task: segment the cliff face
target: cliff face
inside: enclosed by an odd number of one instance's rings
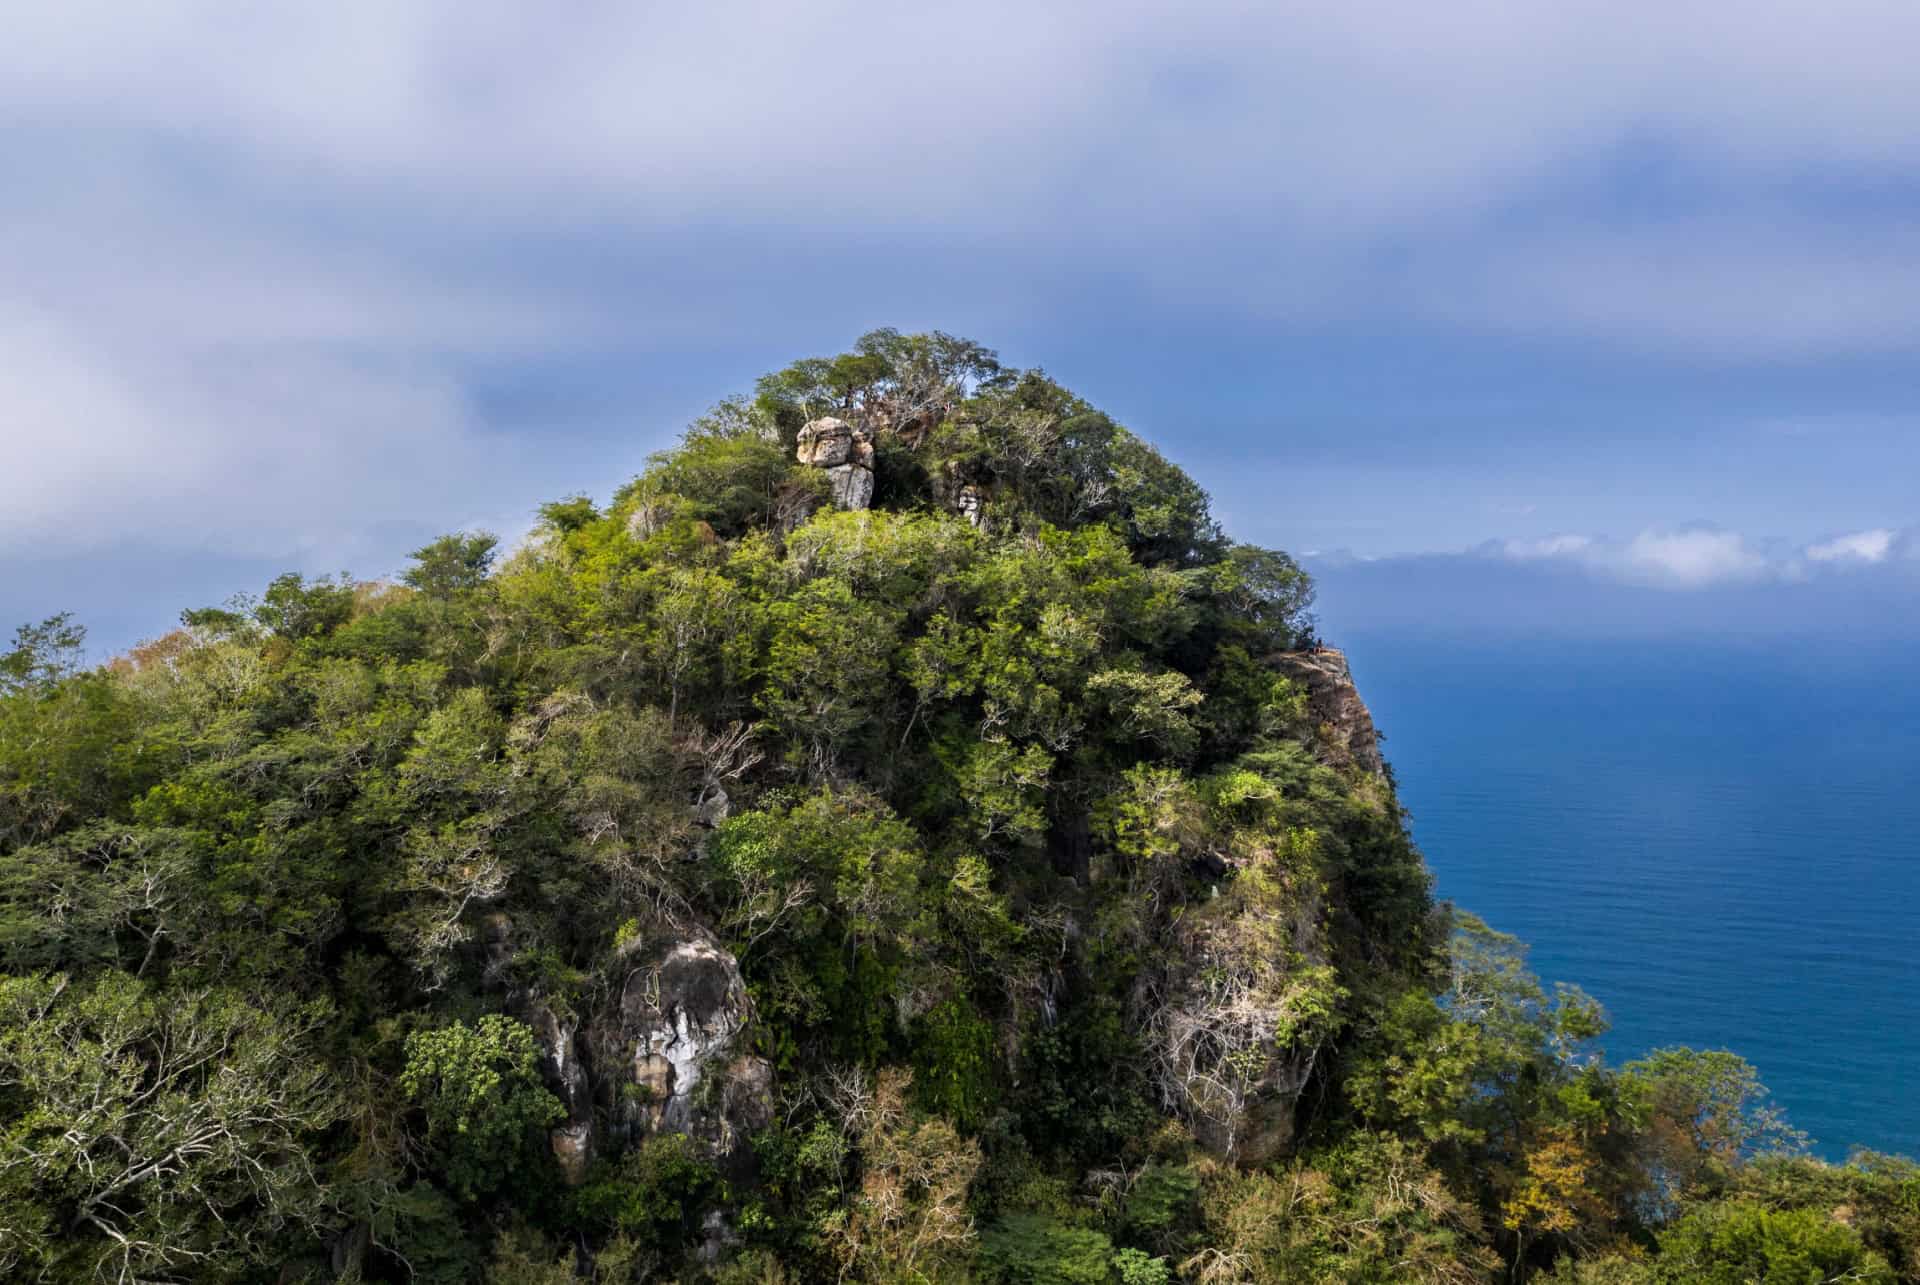
[[[1331,648],[1320,647],[1278,654],[1271,661],[1276,669],[1305,690],[1309,716],[1317,731],[1317,748],[1323,761],[1336,768],[1356,767],[1376,775],[1385,775],[1385,764],[1379,749],[1379,737],[1368,707],[1356,689],[1345,653]]]

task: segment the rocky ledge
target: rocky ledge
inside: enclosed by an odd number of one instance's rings
[[[1318,647],[1278,654],[1270,659],[1276,670],[1305,689],[1309,717],[1318,729],[1322,759],[1337,768],[1355,766],[1379,776],[1386,772],[1379,746],[1379,737],[1367,706],[1356,689],[1345,654],[1335,649]]]

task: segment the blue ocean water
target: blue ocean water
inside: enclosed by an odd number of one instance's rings
[[[1597,644],[1545,639],[1457,642],[1362,636],[1344,641],[1359,687],[1374,715],[1440,894],[1532,944],[1531,962],[1543,979],[1575,982],[1602,1001],[1614,1023],[1604,1047],[1618,1061],[1670,1043],[1735,1050],[1753,1062],[1795,1125],[1814,1137],[1817,1153],[1838,1159],[1855,1145],[1920,1156],[1920,656],[1920,649],[1854,648],[1839,640],[1754,647],[1698,642]]]

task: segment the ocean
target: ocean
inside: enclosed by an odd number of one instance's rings
[[[1588,643],[1543,639],[1448,641],[1372,636],[1342,639],[1441,895],[1531,944],[1531,964],[1544,980],[1575,982],[1604,1004],[1614,1025],[1603,1046],[1615,1062],[1670,1044],[1730,1049],[1746,1057],[1820,1155],[1840,1160],[1856,1145],[1920,1157],[1920,779],[1920,653],[1830,639],[1765,647],[1701,642]]]

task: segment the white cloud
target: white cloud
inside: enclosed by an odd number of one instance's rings
[[[1721,583],[1759,579],[1769,571],[1769,562],[1737,533],[1703,530],[1672,532],[1643,532],[1627,544],[1616,563],[1622,574],[1680,588],[1692,588]]]
[[[512,464],[520,447],[481,434],[460,391],[445,375],[397,361],[374,365],[301,347],[181,354],[100,340],[104,330],[78,332],[51,313],[0,306],[0,423],[6,426],[6,467],[0,470],[0,553],[60,554],[135,540],[149,546],[336,559],[361,537],[357,524],[451,511],[515,487]]]
[[[1817,574],[1843,574],[1849,569],[1883,565],[1915,543],[1908,533],[1885,528],[1858,532],[1798,548],[1754,541],[1737,532],[1703,527],[1649,529],[1624,540],[1576,534],[1488,542],[1475,551],[1481,556],[1522,563],[1558,563],[1609,579],[1661,589],[1692,590],[1741,584],[1798,582]]]
[[[1573,534],[1562,534],[1534,539],[1515,539],[1502,542],[1498,547],[1505,556],[1518,560],[1530,560],[1579,556],[1589,551],[1594,543],[1592,537]]]
[[[1872,564],[1883,563],[1895,549],[1898,533],[1890,529],[1881,528],[1839,536],[1833,539],[1809,546],[1804,555],[1811,561],[1823,563],[1837,563],[1854,562]]]

